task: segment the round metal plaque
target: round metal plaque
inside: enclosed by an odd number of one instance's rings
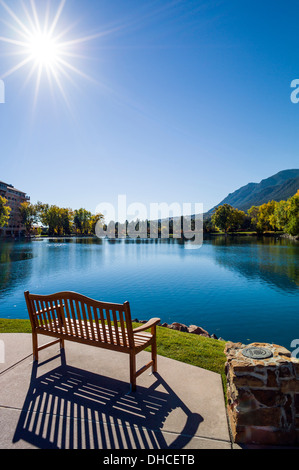
[[[250,347],[248,348],[243,350],[242,353],[244,356],[253,359],[258,359],[256,360],[262,359],[266,359],[272,357],[273,355],[271,351],[269,349],[260,347]]]

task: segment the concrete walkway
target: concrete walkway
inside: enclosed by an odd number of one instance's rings
[[[148,371],[137,378],[137,391],[129,394],[129,360],[127,355],[92,347],[66,342],[65,353],[61,355],[57,344],[40,352],[40,361],[37,367],[32,361],[31,334],[0,334],[0,347],[5,356],[0,357],[0,449],[7,449],[150,449],[232,449],[227,421],[221,378],[218,374],[159,356],[158,361],[158,374],[149,375]],[[149,353],[143,352],[137,356],[137,368],[149,361]],[[48,342],[50,338],[40,337],[40,344]]]

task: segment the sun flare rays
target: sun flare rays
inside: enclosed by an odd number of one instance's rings
[[[37,98],[42,79],[46,78],[52,90],[54,83],[66,101],[66,96],[63,81],[67,80],[74,83],[73,76],[75,75],[82,78],[92,80],[83,70],[73,63],[75,59],[81,59],[85,57],[79,49],[82,44],[100,37],[101,33],[92,34],[82,37],[70,38],[69,34],[73,25],[59,29],[59,23],[67,0],[61,0],[55,12],[51,12],[50,2],[45,2],[43,14],[38,11],[35,0],[29,0],[25,3],[21,0],[22,12],[17,14],[4,0],[0,0],[0,6],[6,11],[9,21],[1,20],[9,32],[7,36],[0,36],[0,42],[6,45],[7,55],[18,59],[10,68],[2,73],[0,78],[4,79],[26,67],[28,70],[26,82],[32,79],[35,74],[36,79],[35,98]]]

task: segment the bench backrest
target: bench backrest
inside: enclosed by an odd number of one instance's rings
[[[74,292],[61,292],[49,295],[41,295],[31,294],[27,291],[25,297],[32,328],[42,328],[58,334],[62,327],[68,326],[68,333],[75,337],[79,337],[90,340],[95,340],[117,346],[132,348],[134,345],[133,332],[129,301],[122,304],[110,303],[98,301]]]

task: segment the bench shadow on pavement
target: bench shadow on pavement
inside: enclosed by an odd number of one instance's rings
[[[61,355],[62,365],[38,377],[38,370],[44,363],[33,363],[31,381],[12,442],[23,440],[38,448],[47,449],[183,449],[195,435],[203,419],[200,414],[190,412],[188,408],[159,374],[155,373],[155,381],[149,388],[137,386],[137,392],[129,393],[128,383],[103,376],[70,366],[66,364],[63,349]],[[178,427],[171,436],[172,442],[167,444],[162,431],[164,423],[171,412],[179,412]]]

